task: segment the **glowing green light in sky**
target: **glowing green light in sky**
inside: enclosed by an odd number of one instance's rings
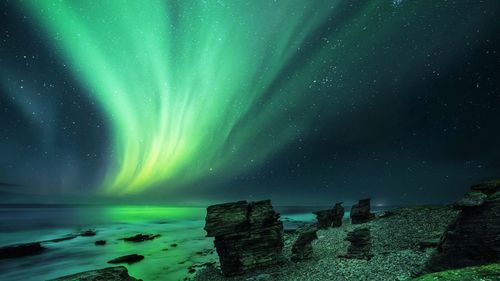
[[[107,175],[102,187],[113,193],[136,193],[153,186],[172,188],[203,178],[213,172],[241,171],[262,161],[300,131],[301,123],[294,127],[284,123],[286,116],[274,109],[300,102],[300,91],[309,84],[297,73],[288,78],[287,86],[271,87],[288,62],[300,49],[309,34],[325,21],[337,2],[333,1],[164,1],[65,1],[38,0],[26,2],[26,6],[37,18],[77,78],[106,113],[112,128],[112,153]],[[311,71],[303,66],[302,72]]]

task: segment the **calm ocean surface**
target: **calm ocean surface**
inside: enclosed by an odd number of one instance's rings
[[[144,280],[181,280],[188,275],[188,266],[216,260],[216,254],[201,255],[196,253],[213,248],[213,238],[205,238],[204,223],[206,208],[190,207],[126,206],[98,207],[83,206],[58,206],[56,207],[0,207],[0,246],[12,244],[48,240],[58,238],[80,230],[93,229],[97,230],[97,235],[92,237],[78,237],[74,239],[55,243],[49,242],[44,244],[47,250],[37,256],[1,260],[0,265],[0,280],[44,280],[78,272],[111,266],[106,262],[119,256],[137,253],[146,256],[143,261],[127,266],[131,275]],[[325,207],[275,207],[281,214],[286,228],[305,222],[313,221],[314,217],[311,212]],[[126,242],[118,239],[141,233],[148,234],[161,234],[159,238],[139,243]],[[106,240],[107,244],[103,246],[94,245],[95,240]],[[175,243],[176,247],[170,246]]]

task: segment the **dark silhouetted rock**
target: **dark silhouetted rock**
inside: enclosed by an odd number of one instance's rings
[[[323,210],[315,212],[312,212],[316,215],[317,223],[317,227],[321,229],[325,229],[333,226],[334,227],[340,227],[342,224],[342,222],[344,214],[344,207],[342,206],[342,202],[338,203],[337,202],[333,209]]]
[[[312,213],[316,215],[317,223],[317,227],[321,229],[326,229],[332,226],[333,220],[333,213],[331,209],[327,209],[329,210],[323,210],[315,212]]]
[[[291,261],[297,261],[311,258],[313,253],[311,242],[318,238],[316,233],[317,229],[315,228],[307,228],[300,231],[297,239],[294,243],[292,247],[292,252]]]
[[[95,236],[96,235],[96,231],[94,230],[89,230],[91,229],[87,230],[86,230],[79,233],[78,236],[87,237]]]
[[[129,237],[124,238],[120,239],[129,242],[141,242],[155,239],[156,238],[161,236],[158,234],[152,235],[154,234],[137,234],[137,235]]]
[[[488,264],[489,263],[500,262],[500,185],[498,180],[475,185],[470,188],[473,190],[453,206],[461,211],[457,218],[448,228],[437,247],[438,251],[433,257],[429,263],[428,268],[431,271],[437,271],[468,266]]]
[[[104,240],[98,240],[93,243],[96,245],[101,245],[101,246],[106,244],[106,241]]]
[[[123,266],[117,266],[115,267],[111,267],[95,270],[87,271],[75,274],[65,276],[50,280],[53,281],[105,281],[103,280],[110,281],[138,281],[138,279],[132,277],[128,274],[128,270]]]
[[[11,245],[2,247],[0,247],[0,259],[12,258],[28,256],[36,255],[42,253],[45,249],[41,244],[40,242],[33,242],[31,243]]]
[[[359,224],[367,222],[371,220],[375,217],[370,211],[370,198],[366,199],[359,200],[358,204],[353,205],[351,211],[350,217],[351,217],[352,224]]]
[[[343,202],[338,202],[340,203],[336,203],[333,209],[333,217],[332,226],[335,227],[339,227],[343,224],[342,223],[345,211],[344,207],[342,205]]]
[[[248,203],[244,201],[214,205],[207,208],[207,212],[205,229],[208,237],[215,237],[214,242],[219,257],[222,273],[227,276],[239,274],[258,268],[277,264],[283,261],[282,248],[283,250],[283,224],[279,219],[279,215],[273,209],[270,200],[261,201]]]
[[[351,243],[347,250],[347,254],[344,256],[345,258],[364,259],[371,259],[372,255],[371,254],[371,236],[369,228],[358,228],[348,233],[346,239]]]
[[[122,256],[109,261],[108,262],[108,263],[113,264],[123,263],[127,263],[129,264],[138,262],[144,259],[144,256],[136,254],[132,254],[130,255]]]

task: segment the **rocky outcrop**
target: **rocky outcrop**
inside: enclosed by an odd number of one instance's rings
[[[53,281],[100,281],[104,280],[109,281],[138,281],[138,279],[132,277],[128,274],[128,270],[123,266],[117,266],[115,267],[111,267],[95,270],[87,271],[75,274],[65,276],[50,280]]]
[[[33,243],[19,244],[12,245],[1,247],[0,248],[0,259],[12,258],[28,256],[36,255],[42,253],[45,249],[41,244],[41,242],[31,242]]]
[[[130,264],[138,262],[144,259],[144,256],[136,254],[130,254],[132,255],[127,255],[116,258],[112,260],[111,260],[107,262],[111,264],[126,263]]]
[[[123,240],[127,242],[141,242],[155,239],[156,238],[161,236],[158,234],[152,235],[154,234],[137,234],[137,235],[129,237],[124,238],[120,239]]]
[[[107,242],[104,240],[98,240],[93,243],[96,245],[101,246],[106,245]]]
[[[316,232],[317,232],[317,228],[307,228],[300,231],[297,239],[294,243],[292,247],[292,252],[291,261],[298,261],[311,258],[313,253],[313,249],[311,243],[318,238]]]
[[[334,227],[340,227],[342,224],[342,222],[344,214],[344,207],[342,206],[342,202],[338,203],[337,202],[333,209],[321,210],[322,211],[312,212],[316,215],[317,223],[317,227],[321,229],[325,229],[333,226]]]
[[[351,243],[347,250],[347,254],[343,257],[347,258],[360,259],[365,259],[369,260],[372,256],[371,251],[371,236],[369,228],[358,228],[348,233],[346,239]]]
[[[279,219],[279,215],[273,209],[270,200],[261,201],[248,203],[244,201],[214,205],[208,207],[207,212],[205,229],[208,237],[215,237],[214,242],[219,257],[222,273],[227,276],[240,274],[256,268],[274,265],[283,261],[282,248],[283,250],[283,224]]]
[[[441,239],[437,248],[438,252],[431,260],[428,267],[429,271],[437,271],[475,265],[479,265],[496,262],[500,262],[500,181],[494,181],[472,186],[471,191],[465,197],[454,204],[454,207],[460,210],[458,217],[449,227]]]
[[[359,224],[367,222],[371,220],[375,217],[370,211],[370,199],[369,198],[365,199],[359,200],[358,204],[353,205],[351,210],[351,214],[350,215],[352,224]]]

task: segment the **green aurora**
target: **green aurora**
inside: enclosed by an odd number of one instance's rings
[[[173,190],[206,180],[226,180],[257,167],[290,143],[314,131],[318,124],[327,123],[331,128],[363,106],[370,106],[370,100],[397,95],[401,103],[406,99],[404,87],[416,85],[414,70],[433,72],[462,51],[440,53],[439,61],[429,55],[450,47],[448,43],[462,40],[464,29],[471,34],[477,32],[466,26],[477,26],[481,18],[479,9],[467,19],[456,17],[433,17],[433,25],[442,27],[437,32],[427,32],[426,20],[430,18],[423,7],[432,6],[433,13],[453,15],[454,11],[445,2],[397,1],[309,1],[295,0],[273,1],[70,1],[32,0],[25,2],[22,8],[28,10],[45,30],[47,38],[62,55],[62,59],[93,100],[102,108],[111,129],[110,152],[101,190],[109,194],[131,194],[159,188]],[[379,85],[385,85],[395,90],[386,93]],[[410,54],[418,43],[418,52]]]
[[[302,75],[311,70],[308,66],[298,71],[262,105],[261,100],[273,84],[276,78],[304,42],[305,38],[323,22],[334,8],[335,1],[323,1],[324,9],[318,9],[319,2],[285,1],[278,3],[271,1],[145,1],[48,1],[28,1],[26,5],[48,31],[49,37],[62,52],[74,74],[88,90],[89,95],[101,105],[111,124],[113,137],[113,159],[103,186],[110,193],[135,193],[159,184],[166,187],[180,186],[204,177],[216,171],[225,170],[232,174],[258,164],[299,132],[305,124],[290,126],[284,120],[287,116],[275,108],[299,103],[306,98],[301,91],[310,84],[310,75]],[[258,112],[252,120],[245,117],[259,102]],[[246,165],[235,165],[234,160],[247,159]]]

